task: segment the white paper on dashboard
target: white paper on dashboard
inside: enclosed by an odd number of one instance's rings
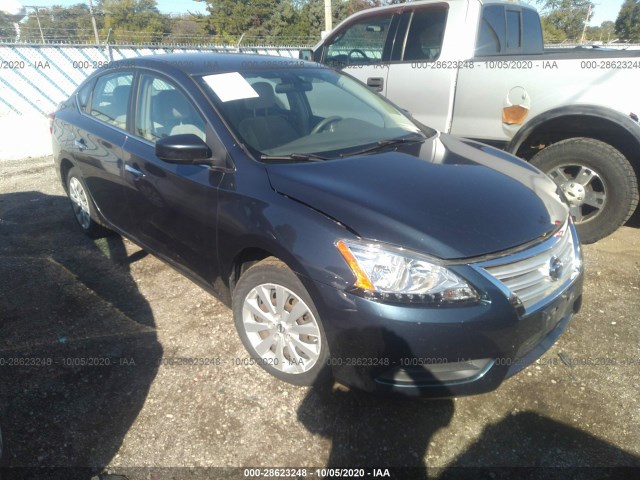
[[[231,72],[229,73],[215,74],[204,76],[204,80],[219,98],[222,102],[259,97],[259,95],[247,81],[237,72]]]

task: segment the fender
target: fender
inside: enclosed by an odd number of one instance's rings
[[[608,120],[616,124],[621,127],[636,140],[640,146],[640,126],[637,115],[632,112],[627,116],[617,111],[605,107],[589,105],[572,105],[552,109],[540,114],[529,121],[519,130],[508,144],[505,149],[509,153],[516,154],[524,142],[542,125],[551,120],[569,116],[582,116]]]

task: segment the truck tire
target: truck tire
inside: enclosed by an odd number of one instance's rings
[[[582,243],[592,243],[609,235],[626,222],[634,212],[638,203],[638,184],[634,169],[624,155],[610,145],[598,140],[587,138],[571,138],[548,146],[533,157],[530,162],[545,173],[559,186],[570,206],[570,212],[574,219]]]

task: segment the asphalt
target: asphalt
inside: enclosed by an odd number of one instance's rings
[[[230,310],[167,265],[118,236],[92,241],[80,233],[49,157],[24,160],[0,160],[0,422],[4,443],[2,479],[17,478],[113,479],[218,478],[322,478],[314,469],[366,467],[365,476],[371,478],[375,468],[390,468],[391,478],[566,478],[640,478],[640,222],[637,217],[611,236],[585,248],[586,275],[583,308],[554,347],[537,362],[504,383],[497,391],[478,396],[439,400],[404,400],[375,397],[352,390],[295,387],[276,380],[250,363],[233,326]],[[303,467],[308,471],[248,471],[244,468]],[[402,472],[392,467],[417,467]]]

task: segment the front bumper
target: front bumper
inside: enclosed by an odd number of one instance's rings
[[[381,304],[324,286],[322,306],[317,305],[324,324],[330,350],[329,364],[337,381],[367,391],[381,393],[397,393],[410,396],[448,397],[483,393],[495,389],[507,378],[532,363],[548,350],[567,327],[573,315],[579,311],[582,299],[582,273],[573,284],[552,302],[538,311],[519,318],[513,306],[499,302],[466,308],[426,309],[407,306]]]
[[[549,349],[566,328],[574,314],[579,311],[582,301],[583,274],[579,244],[575,242],[579,270],[544,300],[526,308],[516,302],[503,285],[475,266],[461,266],[454,269],[482,293],[482,302],[472,306],[448,307],[428,307],[416,305],[383,303],[312,281],[313,297],[323,323],[330,351],[329,363],[335,379],[342,383],[367,391],[382,393],[397,393],[410,396],[448,397],[481,393],[493,390],[505,379],[531,364]]]

